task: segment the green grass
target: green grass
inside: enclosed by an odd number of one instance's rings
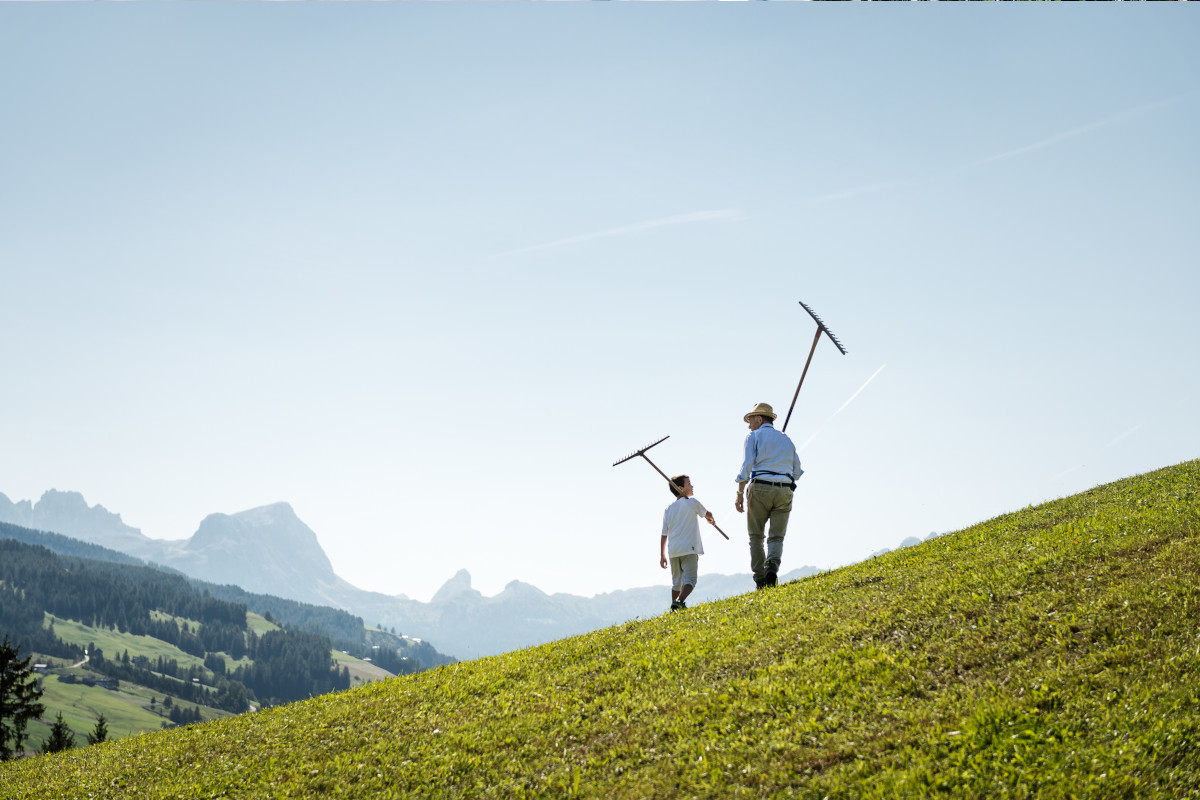
[[[53,673],[44,677],[40,685],[43,692],[40,700],[46,709],[40,720],[30,721],[24,746],[38,751],[50,733],[51,725],[60,711],[76,738],[76,746],[86,745],[86,735],[94,730],[97,717],[101,714],[105,716],[109,740],[163,729],[164,723],[170,724],[169,711],[162,706],[165,696],[162,692],[122,680],[116,691],[94,685],[88,686],[82,683],[65,683],[59,680],[59,674],[71,673],[81,678],[89,674],[95,678],[102,677],[83,668],[73,669],[62,667],[62,659],[38,659],[55,665]],[[208,720],[230,716],[227,712],[199,705],[202,718]],[[189,709],[195,704],[184,701],[174,701]]]
[[[156,708],[160,708],[164,696],[160,693],[155,694],[146,688],[122,682],[119,692],[95,686],[62,683],[53,675],[42,682],[43,696],[41,700],[48,708],[43,718],[52,722],[60,710],[67,724],[76,735],[76,745],[86,744],[86,734],[93,731],[99,714],[105,715],[109,739],[115,739],[150,731],[160,730],[164,721],[170,720],[150,709],[150,697],[156,698]],[[49,734],[50,726],[43,722],[36,727],[30,724],[28,743],[38,747]],[[205,717],[228,716],[202,706],[202,713],[209,712]],[[184,703],[184,707],[191,708],[192,704]]]
[[[338,669],[347,668],[350,674],[352,688],[392,677],[391,673],[373,664],[335,650],[332,655]]]
[[[149,613],[152,620],[165,621],[170,621],[174,622],[178,625],[187,625],[191,630],[196,631],[202,626],[199,621],[166,613],[152,608]]]
[[[260,637],[265,633],[270,631],[279,630],[280,626],[273,622],[268,621],[262,616],[253,612],[247,612],[247,624],[250,630]]]
[[[131,657],[138,655],[146,656],[153,663],[160,657],[176,660],[181,670],[193,666],[204,668],[203,658],[193,656],[166,642],[149,636],[124,633],[108,628],[99,628],[53,616],[54,631],[62,641],[87,648],[93,645],[101,650],[107,660],[119,660],[124,652],[128,651]],[[47,614],[46,619],[48,624],[52,616]]]
[[[50,735],[51,725],[60,711],[76,737],[77,747],[86,744],[86,734],[93,732],[97,715],[104,714],[110,740],[162,729],[164,721],[169,723],[168,710],[161,706],[166,694],[123,680],[118,691],[80,683],[68,684],[58,681],[58,675],[67,671],[81,677],[89,674],[97,678],[103,677],[84,666],[72,669],[69,662],[38,654],[34,660],[51,664],[54,670],[42,682],[44,711],[41,719],[31,721],[27,727],[25,746],[37,750]],[[65,641],[87,647],[93,644],[104,651],[106,658],[113,659],[128,651],[131,657],[144,656],[154,662],[160,656],[177,661],[181,668],[204,665],[202,660],[158,639],[118,632],[107,628],[98,628],[46,614],[46,625],[52,620],[56,633]],[[335,651],[331,654],[338,665],[350,669],[352,687],[391,677],[389,673],[369,663]],[[256,614],[248,613],[248,623],[258,635],[279,627]],[[199,709],[204,721],[228,716],[227,712],[201,705]],[[240,666],[254,664],[248,657],[234,661],[228,654],[223,654],[230,672]],[[153,617],[187,623],[194,628],[199,626],[195,621],[151,611]],[[195,703],[175,700],[185,708],[191,709]]]
[[[910,797],[1117,798],[1200,798],[1200,462],[1193,461],[1006,516],[859,564],[782,586],[502,656],[484,658],[265,711],[0,766],[3,798],[93,797],[590,797],[594,798],[705,797],[906,798]]]

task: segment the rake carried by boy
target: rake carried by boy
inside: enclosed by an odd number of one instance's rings
[[[660,546],[660,566],[665,569],[670,566],[672,579],[671,612],[686,608],[686,599],[694,589],[698,579],[698,559],[704,552],[698,522],[699,517],[703,517],[712,525],[716,525],[713,515],[693,496],[694,490],[689,476],[680,474],[670,479],[669,486],[676,499],[665,511]]]

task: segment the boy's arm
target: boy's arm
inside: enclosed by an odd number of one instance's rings
[[[705,519],[712,525],[716,526],[715,520],[711,512],[706,512]]]
[[[668,565],[668,561],[666,549],[667,545],[667,537],[664,533],[661,538],[660,547],[660,567],[665,569]]]

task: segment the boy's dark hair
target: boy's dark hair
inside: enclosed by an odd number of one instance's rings
[[[683,493],[678,490],[683,487],[685,480],[689,479],[689,476],[685,474],[681,474],[675,476],[670,479],[670,488],[673,495],[677,498],[683,497]]]

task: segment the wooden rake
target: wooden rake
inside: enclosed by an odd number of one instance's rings
[[[644,447],[613,463],[613,467],[639,456],[643,458],[667,481],[669,485],[674,486],[670,478],[649,459],[645,452],[670,437],[665,435],[663,438]],[[714,521],[713,525],[724,538],[730,539],[718,525]]]
[[[800,301],[800,305],[804,308],[817,324],[817,328],[809,354],[787,415],[781,431],[786,432],[787,425],[793,410],[801,387],[803,383],[817,345],[823,332],[824,332],[844,356],[848,353],[833,333],[808,305]]]

